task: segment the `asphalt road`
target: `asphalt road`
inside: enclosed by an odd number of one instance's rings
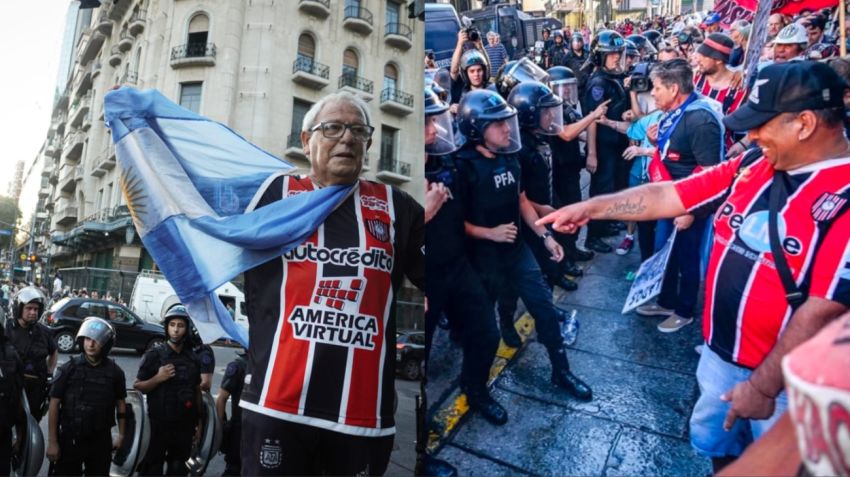
[[[414,445],[415,437],[415,397],[419,392],[419,381],[408,381],[398,378],[396,382],[396,388],[398,395],[398,407],[396,415],[396,422],[397,432],[390,464],[386,476],[407,476],[412,475],[416,457]],[[141,356],[134,351],[121,349],[112,351],[111,356],[124,371],[130,388],[137,373]],[[227,364],[236,358],[236,348],[220,347],[213,347],[216,360],[216,369],[213,379],[212,389],[214,398],[220,386]],[[218,454],[209,464],[206,475],[216,476],[221,475],[224,469],[224,458],[222,454]],[[38,475],[47,476],[48,462],[46,458]],[[41,421],[41,428],[46,440],[47,432],[47,417]],[[72,355],[60,354],[60,364],[66,361]]]

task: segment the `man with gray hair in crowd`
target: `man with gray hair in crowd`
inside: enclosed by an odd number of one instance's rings
[[[500,41],[500,35],[494,31],[487,32],[488,45],[484,46],[484,48],[488,56],[490,64],[490,72],[491,76],[490,81],[495,82],[497,73],[504,63],[509,60],[509,55],[504,45]]]
[[[405,276],[420,289],[424,284],[424,209],[409,195],[391,186],[359,179],[374,132],[368,105],[358,97],[342,91],[321,98],[305,115],[300,136],[304,153],[311,161],[308,176],[280,174],[270,177],[257,193],[247,209],[259,209],[281,199],[325,187],[351,186],[350,195],[320,224],[305,242],[281,256],[245,272],[245,294],[250,328],[247,373],[240,406],[244,409],[242,429],[251,429],[242,435],[242,475],[383,475],[388,465],[394,437],[394,371],[396,346],[395,301]]]

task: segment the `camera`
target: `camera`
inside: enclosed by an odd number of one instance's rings
[[[630,78],[630,90],[638,93],[650,91],[653,86],[650,78],[651,64],[644,62],[634,66]]]
[[[472,26],[469,26],[463,29],[466,33],[469,40],[470,41],[474,42],[478,42],[480,39],[480,33],[478,29],[476,27]]]

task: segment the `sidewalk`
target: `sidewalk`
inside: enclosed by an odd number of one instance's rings
[[[585,273],[576,292],[555,291],[556,306],[566,310],[577,309],[580,328],[577,342],[568,352],[573,371],[593,388],[594,399],[586,404],[575,400],[549,382],[551,369],[545,349],[533,340],[514,353],[502,344],[494,368],[493,396],[509,411],[509,422],[503,427],[492,426],[475,413],[465,413],[465,400],[459,396],[457,378],[462,357],[458,346],[450,341],[447,331],[437,328],[430,357],[428,400],[439,427],[428,446],[438,457],[456,466],[460,475],[684,475],[703,476],[711,473],[710,462],[692,452],[688,439],[688,420],[699,391],[694,377],[698,356],[693,347],[701,342],[701,303],[694,323],[674,334],[659,333],[655,327],[663,318],[644,318],[632,313],[624,316],[620,312],[629,288],[626,273],[639,267],[639,252],[636,247],[627,255],[603,254],[584,264]],[[518,323],[525,334],[534,326],[526,314]],[[619,243],[619,238],[608,239],[613,246]]]

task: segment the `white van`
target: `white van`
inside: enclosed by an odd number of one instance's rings
[[[180,301],[172,287],[161,273],[149,270],[143,270],[137,277],[129,304],[129,308],[145,321],[157,324],[161,323],[161,317],[166,305],[170,306]],[[244,295],[232,282],[227,282],[216,290],[216,294],[226,307],[229,303],[234,309],[234,320],[248,330],[248,323]]]

